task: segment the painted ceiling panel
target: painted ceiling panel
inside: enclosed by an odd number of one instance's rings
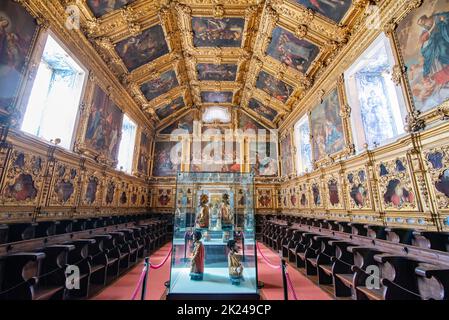
[[[160,0],[88,0],[75,2],[82,14],[83,31],[110,70],[112,77],[116,77],[148,119],[159,131],[181,120],[188,110],[199,110],[211,106],[223,104],[231,109],[238,107],[265,126],[277,127],[295,107],[301,107],[300,100],[311,87],[315,79],[347,43],[353,27],[360,22],[370,1],[359,0],[357,7],[349,0],[235,0],[231,1],[187,0],[174,1]]]
[[[141,90],[147,100],[151,100],[161,95],[166,93],[170,90],[179,85],[176,74],[173,70],[171,70],[164,73],[159,77],[143,84],[141,87]]]

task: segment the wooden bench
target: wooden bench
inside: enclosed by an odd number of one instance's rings
[[[438,266],[431,264],[421,263],[415,268],[415,272],[418,277],[418,288],[421,296],[423,300],[449,300],[449,267]]]
[[[365,225],[364,227],[366,228],[367,232],[366,236],[375,239],[380,239],[385,240],[387,236],[386,228],[384,226],[372,225]]]
[[[8,225],[4,224],[0,224],[0,244],[3,244],[8,242],[8,235],[9,229]]]
[[[316,233],[304,232],[301,237],[301,239],[297,246],[296,251],[296,266],[299,268],[306,268],[306,252],[307,250],[311,245],[312,238],[317,235]]]
[[[9,227],[8,238],[9,242],[14,242],[28,240],[35,238],[37,223],[16,223],[12,224],[9,224],[8,227]]]
[[[287,243],[283,245],[282,249],[282,253],[283,257],[288,258],[289,263],[290,262],[294,261],[294,254],[292,254],[291,250],[295,248],[300,239],[301,234],[298,230],[290,229],[291,231],[291,236]]]
[[[335,254],[331,259],[332,263],[332,267],[331,271],[332,281],[334,285],[334,295],[337,297],[348,297],[352,295],[351,289],[353,281],[354,273],[352,269],[354,262],[354,257],[352,253],[348,251],[348,248],[354,244],[346,241],[336,240],[332,240],[327,243],[333,248],[329,250]],[[323,277],[326,276],[323,274],[329,275],[329,270],[322,268]]]
[[[412,244],[413,234],[414,229],[393,228],[386,228],[387,236],[387,240],[395,243],[399,243],[411,245]]]
[[[68,256],[69,252],[75,249],[75,245],[52,245],[37,250],[37,252],[43,252],[45,256],[41,263],[41,267],[39,269],[37,277],[38,279],[33,289],[32,300],[49,300],[51,299],[62,300],[66,299],[66,268],[68,260]]]
[[[418,231],[414,231],[413,234],[412,244],[419,247],[429,249],[442,251],[449,252],[449,233],[445,232],[434,232]]]
[[[32,300],[33,296],[33,287],[37,284],[39,271],[41,262],[45,257],[45,253],[41,252],[37,253],[31,252],[20,252],[0,257],[0,300]]]
[[[342,276],[337,275],[342,284],[347,286],[351,289],[356,300],[366,300],[367,296],[366,296],[362,288],[366,287],[368,275],[366,271],[369,266],[376,265],[377,267],[377,263],[373,257],[378,254],[382,254],[382,252],[376,249],[369,247],[363,247],[359,246],[357,247],[351,246],[346,249],[353,254],[354,265],[351,269],[354,274],[355,275],[351,278],[352,282],[348,282],[348,278],[344,279]]]

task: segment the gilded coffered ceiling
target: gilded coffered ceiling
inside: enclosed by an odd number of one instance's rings
[[[190,109],[216,105],[241,108],[264,124],[275,127],[295,108],[299,107],[301,99],[346,43],[363,20],[369,0],[190,0],[180,1],[158,0],[60,0],[62,6],[75,5],[80,9],[82,31],[109,69],[156,128],[163,127]]]

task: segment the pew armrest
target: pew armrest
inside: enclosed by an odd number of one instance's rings
[[[444,278],[442,277],[449,279],[449,266],[441,266],[429,264],[426,264],[422,263],[424,264],[419,264],[415,269],[415,273],[419,276],[427,278],[435,277],[436,278]]]

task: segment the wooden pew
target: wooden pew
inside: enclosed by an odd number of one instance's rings
[[[37,253],[42,252],[45,254],[45,258],[42,260],[41,267],[38,273],[38,280],[33,288],[32,300],[47,300],[51,299],[62,300],[66,299],[66,270],[69,252],[75,249],[75,245],[51,245],[37,250]]]
[[[367,298],[362,289],[366,287],[368,275],[366,272],[368,266],[377,265],[377,263],[373,257],[378,254],[382,254],[382,252],[376,249],[369,247],[355,247],[351,246],[346,249],[353,254],[354,265],[351,269],[355,276],[349,278],[341,275],[335,275],[340,281],[341,279],[341,284],[345,285],[352,290],[353,296],[358,300],[366,300]],[[374,290],[370,290],[370,295],[372,294]],[[381,292],[380,288],[378,291]]]
[[[282,256],[289,259],[289,261],[293,261],[294,255],[290,255],[290,250],[295,248],[300,239],[301,234],[294,229],[289,229],[289,231],[290,237],[286,239],[282,247]]]
[[[381,267],[381,283],[383,287],[383,295],[380,297],[384,300],[421,300],[418,287],[417,278],[415,271],[416,267],[419,265],[419,261],[404,256],[385,253],[377,255],[374,257]],[[377,289],[373,294],[378,294]],[[379,297],[374,298],[378,299]]]
[[[41,262],[45,257],[45,253],[39,252],[40,253],[28,252],[21,252],[0,257],[0,283],[0,300],[32,300],[33,296],[33,288],[37,282]]]
[[[73,221],[71,220],[61,220],[60,219],[59,224],[56,225],[56,234],[60,235],[61,234],[71,233],[73,229]]]
[[[9,229],[8,225],[4,224],[0,224],[0,244],[3,244],[8,242],[8,235]]]
[[[366,229],[364,224],[356,223],[350,223],[348,224],[351,228],[351,233],[355,235],[367,236],[367,229]]]
[[[429,249],[442,251],[449,252],[449,233],[443,232],[434,232],[418,231],[414,231],[413,234],[412,244],[419,247]]]
[[[91,267],[89,261],[89,245],[95,244],[95,239],[78,239],[65,244],[76,246],[75,249],[69,252],[68,259],[68,264],[77,266],[80,272],[80,276],[79,280],[80,288],[78,289],[71,289],[67,290],[69,298],[87,298],[89,294],[91,271]]]
[[[366,228],[367,232],[366,236],[375,239],[379,239],[386,240],[387,234],[386,229],[384,226],[372,225],[365,225],[364,227]]]
[[[52,236],[56,234],[57,226],[61,223],[58,221],[45,221],[43,222],[39,222],[36,227],[35,234],[35,238],[38,238]]]
[[[413,229],[395,228],[386,228],[387,236],[387,240],[395,243],[399,243],[411,245],[412,243],[413,233]]]
[[[338,230],[341,232],[346,233],[352,233],[352,229],[349,222],[343,221],[339,221],[335,223],[337,223],[339,228]]]
[[[109,233],[113,238],[114,239],[118,249],[119,254],[118,256],[120,268],[120,273],[121,273],[130,267],[130,255],[131,249],[129,245],[125,239],[125,235],[123,232],[115,231],[117,232],[113,232]]]
[[[352,268],[354,265],[354,255],[347,249],[354,244],[346,241],[336,240],[332,240],[327,243],[333,248],[329,251],[335,255],[331,259],[332,263],[331,272],[330,274],[328,268],[322,268],[322,277],[325,278],[331,274],[334,287],[334,295],[337,297],[349,297],[353,294],[351,290],[354,276],[354,273]]]
[[[418,278],[418,286],[421,297],[425,300],[449,300],[449,267],[438,266],[424,263],[420,263],[415,269],[415,273],[417,274]]]
[[[318,235],[315,233],[306,232],[302,234],[301,239],[296,249],[296,266],[299,268],[306,268],[306,252],[307,250],[311,245],[312,238]]]
[[[37,223],[16,223],[12,224],[8,224],[9,230],[8,236],[9,242],[14,242],[28,240],[35,238],[35,235]]]
[[[310,246],[306,249],[305,256],[305,267],[307,275],[318,275],[318,258],[319,254],[323,251],[323,243],[333,239],[327,236],[318,235],[320,236],[315,236],[311,238],[311,242]],[[324,253],[321,258],[324,259]],[[330,263],[330,261],[327,262]]]

